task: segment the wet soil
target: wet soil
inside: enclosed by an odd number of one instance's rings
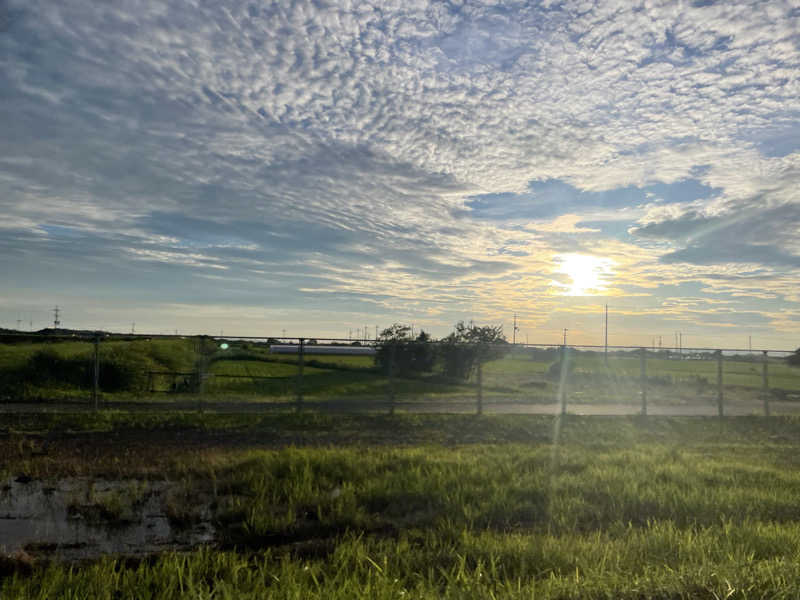
[[[37,480],[21,475],[0,483],[0,555],[56,558],[67,561],[92,559],[107,555],[141,556],[163,551],[187,549],[216,542],[216,532],[212,523],[209,505],[195,505],[197,520],[176,524],[171,515],[175,510],[169,506],[171,493],[178,484],[166,481],[108,480],[81,477],[65,478],[51,481]]]

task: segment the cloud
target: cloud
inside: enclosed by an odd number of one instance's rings
[[[685,243],[686,247],[664,254],[660,260],[666,262],[684,262],[696,264],[747,263],[759,265],[798,268],[800,264],[800,246],[797,235],[800,230],[800,203],[788,203],[766,208],[755,203],[747,208],[731,208],[719,214],[705,215],[695,210],[690,210],[676,217],[645,224],[632,230],[633,235],[665,239]]]
[[[0,189],[2,268],[18,284],[40,288],[48,277],[66,286],[100,286],[112,295],[150,286],[183,300],[258,297],[275,307],[298,301],[314,306],[330,302],[343,311],[360,303],[447,318],[471,305],[493,318],[524,301],[550,308],[553,255],[566,252],[605,252],[620,258],[618,293],[635,281],[657,292],[659,281],[703,280],[716,291],[750,293],[728,265],[746,262],[778,273],[762,293],[789,294],[779,271],[798,266],[796,191],[800,178],[800,157],[791,141],[797,129],[798,14],[790,2],[771,2],[767,12],[748,2],[676,8],[672,1],[620,6],[597,3],[320,3],[302,0],[258,4],[241,0],[114,4],[11,0],[0,34]],[[209,276],[231,285],[209,290]]]

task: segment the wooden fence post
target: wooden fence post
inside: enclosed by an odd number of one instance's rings
[[[647,385],[646,362],[646,349],[641,347],[640,364],[641,394],[641,407],[642,415],[647,416]]]
[[[721,419],[724,415],[724,406],[723,383],[723,355],[721,350],[716,350],[717,358],[717,392],[718,414]]]
[[[762,376],[762,391],[764,406],[764,410],[765,416],[769,417],[770,415],[769,399],[770,391],[769,393],[768,372],[768,351],[764,349],[763,353]]]
[[[298,364],[298,372],[296,386],[296,411],[301,411],[303,404],[303,381],[304,359],[304,338],[300,338],[299,341]]]

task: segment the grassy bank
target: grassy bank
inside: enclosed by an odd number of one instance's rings
[[[187,492],[174,511],[180,515],[205,498],[211,503],[219,535],[217,548],[136,560],[112,557],[76,567],[41,561],[30,567],[14,567],[0,585],[0,596],[35,598],[400,598],[791,598],[800,590],[800,526],[799,419],[614,419],[526,417],[276,415],[254,419],[242,415],[146,414],[111,413],[105,415],[23,416],[2,423],[8,474],[26,471],[32,477],[90,476],[181,481]],[[44,452],[36,445],[49,439]]]
[[[287,401],[299,392],[297,356],[270,354],[267,345],[233,342],[224,350],[214,339],[177,339],[105,340],[100,345],[100,389],[103,401],[110,404],[134,401],[164,404],[189,399],[201,390],[214,401],[253,402]],[[439,400],[475,398],[477,385],[475,375],[468,381],[447,379],[436,368],[432,373],[390,378],[374,366],[372,356],[306,355],[301,390],[308,400],[322,402],[345,399],[384,400],[392,393],[397,400]],[[0,344],[0,401],[59,401],[88,402],[92,388],[94,359],[92,343],[70,340],[55,342]],[[554,403],[560,379],[560,363],[557,349],[532,351],[518,350],[483,365],[483,395],[487,401]],[[607,364],[600,353],[572,352],[566,378],[566,394],[570,403],[638,404],[642,381],[640,357],[634,353],[611,354]],[[715,360],[681,360],[651,353],[647,358],[645,379],[651,404],[714,404],[717,393],[717,364]],[[723,364],[723,381],[728,401],[758,403],[762,398],[762,364],[759,358],[727,357]],[[800,370],[775,357],[768,362],[769,397],[782,400],[800,399]]]

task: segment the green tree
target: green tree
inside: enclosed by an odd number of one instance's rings
[[[791,366],[800,366],[800,347],[795,352],[787,357],[787,363]]]
[[[448,377],[465,380],[469,379],[473,371],[478,364],[502,357],[510,349],[502,329],[502,325],[491,325],[479,327],[471,323],[467,325],[461,320],[450,335],[443,339],[439,346],[439,354],[442,360],[443,372]]]
[[[375,356],[375,364],[387,375],[390,371],[399,376],[409,376],[432,371],[435,363],[435,354],[433,346],[430,342],[430,335],[422,331],[415,339],[411,337],[411,328],[397,323],[382,331],[379,337],[379,343]]]

